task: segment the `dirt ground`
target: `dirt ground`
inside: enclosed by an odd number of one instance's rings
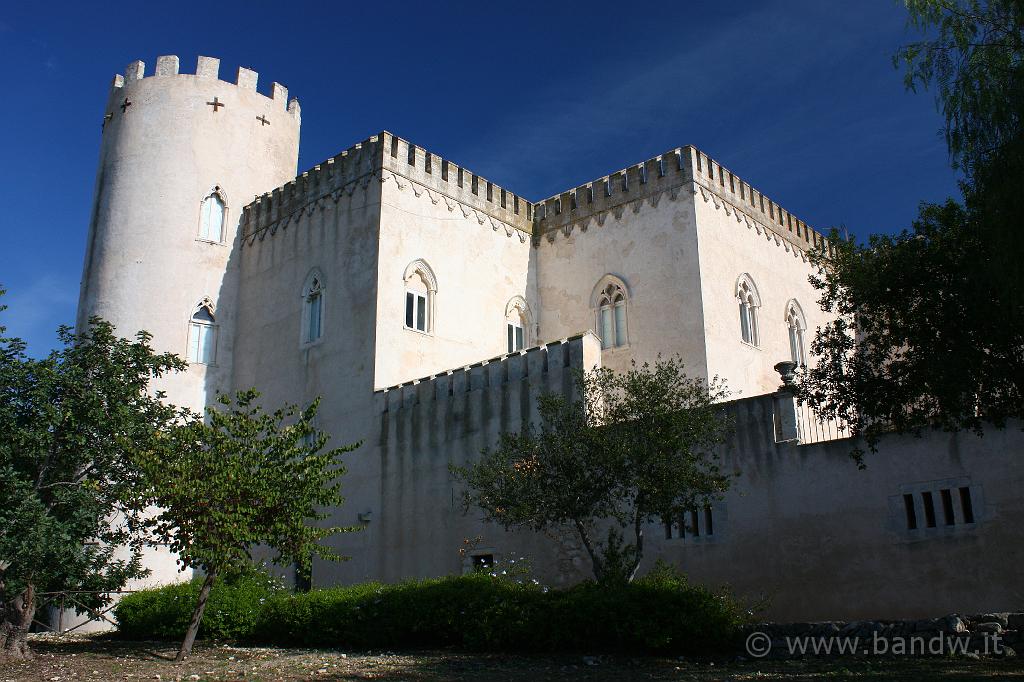
[[[369,680],[446,681],[507,680],[517,682],[539,682],[543,680],[595,680],[605,682],[628,680],[687,680],[709,682],[716,680],[808,680],[837,678],[863,680],[971,680],[1024,679],[1024,660],[874,659],[785,662],[734,661],[704,662],[663,658],[561,656],[481,655],[439,651],[404,653],[252,648],[200,644],[191,658],[179,666],[172,661],[177,649],[165,643],[113,641],[83,637],[58,639],[45,636],[33,636],[34,660],[26,663],[0,662],[0,682],[26,681],[57,682],[72,680]]]

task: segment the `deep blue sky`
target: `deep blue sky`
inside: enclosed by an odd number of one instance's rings
[[[680,145],[694,144],[818,229],[842,224],[860,236],[908,227],[921,200],[939,200],[957,192],[931,93],[908,94],[890,60],[895,48],[909,40],[903,7],[892,0],[861,0],[845,3],[804,0],[639,3],[590,1],[585,3],[354,3],[256,2],[215,3],[7,2],[0,11],[0,71],[3,75],[0,168],[0,284],[9,290],[1,319],[39,355],[54,345],[56,325],[74,321],[105,97],[110,79],[133,59],[144,59],[149,76],[159,54],[179,54],[183,72],[193,72],[198,53],[222,58],[221,78],[232,79],[238,64],[258,70],[262,93],[277,79],[302,103],[301,170],[382,129],[389,129],[534,201]]]

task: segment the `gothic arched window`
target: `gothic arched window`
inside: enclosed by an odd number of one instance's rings
[[[433,329],[434,307],[434,301],[437,289],[436,279],[428,264],[422,260],[417,260],[407,266],[404,274],[405,294],[405,320],[404,324],[406,328],[426,333],[432,333]]]
[[[755,286],[749,275],[743,274],[737,282],[736,295],[739,305],[739,310],[741,337],[744,342],[755,346],[759,344],[758,320],[757,318],[760,299]]]
[[[187,360],[191,363],[213,365],[216,353],[217,329],[213,304],[209,298],[204,298],[195,308],[190,319]]]
[[[215,187],[213,191],[202,200],[200,216],[200,238],[221,243],[224,239],[224,228],[226,213],[226,205],[223,194],[219,187]]]
[[[628,342],[627,325],[627,302],[628,298],[625,284],[617,278],[607,274],[599,283],[596,299],[597,319],[597,328],[603,349],[626,346]]]
[[[806,357],[805,340],[806,324],[801,307],[797,301],[794,299],[787,304],[786,313],[786,317],[791,355],[791,359],[799,366],[806,366]]]
[[[529,308],[523,296],[515,296],[507,303],[505,312],[506,328],[507,352],[511,353],[522,350],[529,345],[529,337],[530,319]]]
[[[319,340],[322,334],[322,328],[324,296],[323,278],[319,271],[315,270],[308,276],[302,292],[303,304],[302,329],[302,343],[307,344],[313,343]]]

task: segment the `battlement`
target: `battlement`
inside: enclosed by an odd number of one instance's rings
[[[382,168],[492,217],[527,234],[533,233],[534,204],[482,177],[391,133],[385,131],[380,134],[384,151]]]
[[[502,355],[467,366],[443,372],[375,391],[376,412],[394,414],[428,404],[447,400],[454,397],[493,390],[502,391],[511,386],[528,385],[536,392],[571,390],[572,370],[589,369],[600,366],[601,360],[600,340],[589,331],[568,338],[514,353]]]
[[[808,249],[824,243],[824,237],[801,220],[701,151],[692,146],[685,146],[670,151],[548,198],[537,203],[535,224],[537,235],[551,235],[559,229],[570,229],[575,224],[595,215],[618,207],[630,202],[652,197],[665,191],[677,190],[690,183],[700,186],[732,205],[736,211],[749,215],[774,233],[801,248]]]
[[[154,71],[147,77],[145,62],[138,60],[133,61],[126,67],[124,75],[115,75],[112,84],[112,89],[122,89],[142,80],[153,78],[183,77],[219,81],[220,59],[211,57],[199,56],[194,74],[181,73],[179,69],[180,64],[179,57],[172,55],[158,56]],[[286,108],[293,116],[298,117],[300,113],[299,101],[295,98],[288,102],[288,88],[277,82],[272,82],[269,95],[263,95],[282,108]],[[238,67],[234,83],[239,88],[257,92],[258,72],[244,67]]]
[[[335,195],[354,183],[360,181],[367,181],[380,170],[382,150],[381,135],[375,135],[314,166],[286,184],[260,196],[243,208],[240,224],[243,239],[249,238],[269,228],[279,221],[329,195]]]
[[[527,234],[532,233],[534,204],[473,173],[384,130],[304,172],[293,181],[257,198],[243,209],[242,226],[244,239],[253,236],[328,195],[333,195],[356,182],[365,182],[377,175],[382,183],[392,174],[436,192]]]

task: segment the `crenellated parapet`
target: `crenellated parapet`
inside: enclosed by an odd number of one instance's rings
[[[488,217],[497,225],[504,225],[510,234],[515,230],[528,237],[533,228],[533,203],[473,173],[391,133],[385,131],[361,142],[303,173],[293,181],[257,198],[243,210],[242,235],[250,241],[257,236],[262,237],[301,217],[303,211],[312,211],[330,201],[337,202],[342,195],[351,193],[359,186],[365,187],[373,178],[384,184],[392,180],[402,189],[411,183],[417,193],[429,192],[436,201],[443,199],[453,212],[458,206],[466,217],[474,211],[481,221]]]
[[[780,237],[803,251],[815,248],[825,243],[825,237],[760,191],[750,185],[704,153],[693,147],[686,147],[696,187],[695,192],[702,195],[702,199],[714,201],[716,208],[729,209],[738,220],[752,221],[755,228],[765,228],[768,238]],[[711,194],[704,197],[702,190]],[[718,199],[725,203],[720,207]]]
[[[294,180],[260,196],[244,208],[240,224],[243,240],[251,240],[277,230],[302,216],[304,211],[311,211],[327,201],[337,202],[343,194],[350,194],[359,185],[365,186],[375,178],[380,179],[382,147],[381,135],[374,135],[305,171]]]
[[[455,399],[492,394],[502,395],[525,386],[532,393],[570,391],[575,370],[592,369],[601,365],[600,341],[591,331],[582,334],[510,354],[502,355],[467,366],[443,372],[375,391],[376,412],[397,416]]]
[[[383,175],[382,180],[387,180],[389,174],[402,178],[445,199],[449,209],[454,211],[457,205],[480,213],[528,235],[533,231],[533,204],[521,197],[481,176],[474,173],[402,138],[385,131],[381,135],[384,153],[382,161]]]
[[[111,85],[114,91],[130,88],[133,84],[155,78],[159,79],[176,77],[223,83],[229,83],[219,79],[220,59],[206,56],[198,56],[195,74],[181,73],[179,56],[168,55],[158,57],[154,71],[147,77],[145,62],[136,59],[126,67],[124,75],[116,74]],[[288,89],[278,82],[273,82],[267,99],[273,102],[277,108],[286,109],[289,114],[297,120],[300,116],[300,107],[296,97],[288,102]],[[258,73],[245,67],[239,67],[233,84],[239,88],[257,93]]]
[[[585,229],[592,219],[601,225],[610,212],[620,218],[627,205],[638,211],[643,200],[655,205],[667,194],[673,201],[682,190],[714,197],[717,205],[722,201],[730,206],[730,215],[743,216],[761,228],[803,250],[812,248],[824,242],[823,236],[757,189],[693,146],[678,148],[540,201],[536,204],[535,234],[553,240],[559,231],[567,235],[576,227]]]

